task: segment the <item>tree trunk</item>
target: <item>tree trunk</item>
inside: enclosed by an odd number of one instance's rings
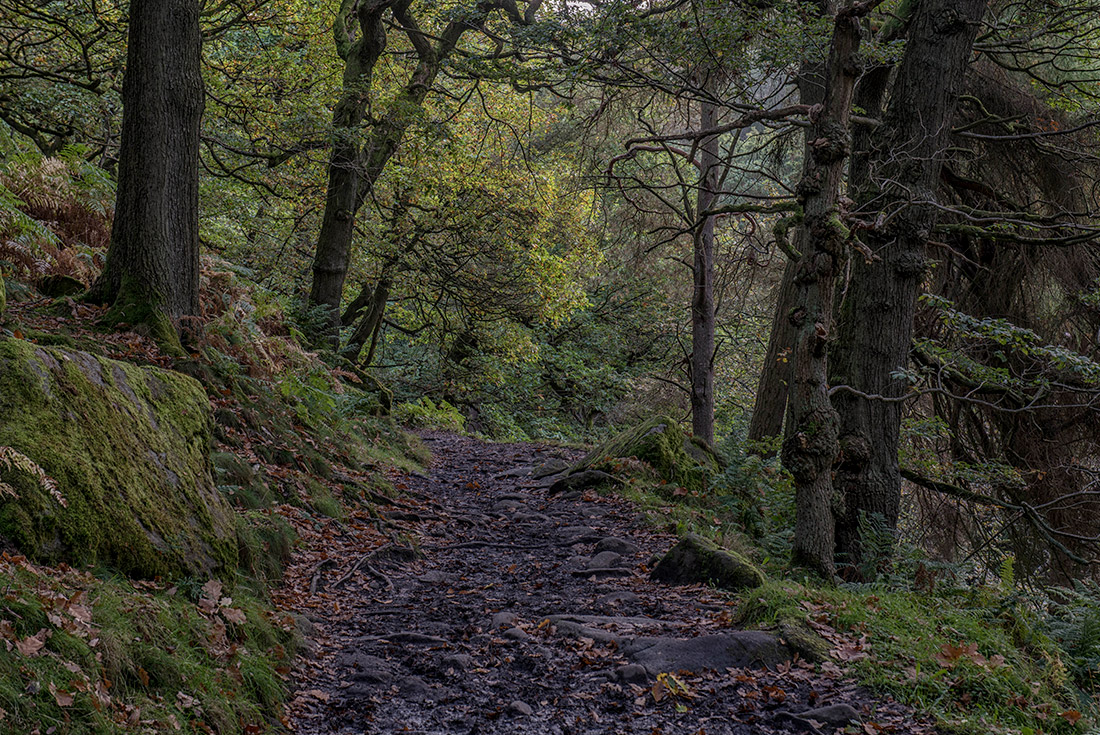
[[[358,359],[364,346],[370,339],[372,348],[363,364],[365,368],[373,357],[373,350],[382,321],[392,285],[392,279],[389,273],[383,272],[372,293],[369,307],[349,341],[346,351],[346,356],[354,362]]]
[[[443,64],[468,30],[480,28],[493,3],[479,3],[474,10],[450,21],[437,38],[425,35],[408,12],[408,0],[362,0],[356,9],[356,0],[345,0],[334,29],[338,50],[346,62],[343,92],[333,118],[336,140],[330,162],[326,204],[316,248],[310,304],[327,307],[330,315],[329,345],[337,347],[340,322],[339,309],[351,254],[355,220],[359,210],[400,144],[408,128],[416,118]],[[361,141],[359,132],[372,98],[371,89],[373,69],[386,45],[384,14],[387,9],[391,10],[414,48],[418,61],[401,91],[391,103],[387,113],[373,126],[365,141]],[[341,18],[347,18],[354,7],[359,21],[359,40],[347,46],[348,33]]]
[[[774,312],[767,350],[758,385],[748,435],[749,441],[768,443],[781,435],[791,373],[791,356],[796,334],[789,315],[794,305],[794,281],[798,268],[796,260],[788,254]],[[808,105],[818,104],[823,100],[825,89],[825,70],[819,62],[804,62],[799,71],[798,84],[800,103]],[[812,162],[811,140],[808,129],[804,142],[802,176],[808,175]],[[786,223],[782,223],[776,234],[777,244],[788,237]],[[793,250],[800,251],[802,243],[796,242]],[[771,456],[771,450],[765,450],[764,454]]]
[[[355,220],[360,204],[360,188],[374,183],[361,181],[362,169],[359,133],[371,98],[370,94],[374,67],[387,46],[383,15],[389,4],[388,0],[374,0],[362,3],[354,10],[359,29],[357,41],[348,44],[349,31],[346,24],[352,3],[345,1],[333,28],[338,52],[345,62],[341,96],[333,112],[334,141],[329,163],[325,207],[317,242],[310,299],[311,304],[325,306],[330,310],[330,338],[335,341],[339,324],[339,308],[349,260]]]
[[[767,444],[780,435],[787,403],[792,351],[795,335],[794,327],[789,318],[795,292],[794,281],[798,266],[796,261],[787,259],[778,293],[766,354],[756,392],[754,406],[748,432],[748,439],[752,442]],[[763,449],[762,454],[769,457],[774,455],[774,450]]]
[[[839,319],[842,327],[833,350],[832,373],[834,402],[840,418],[841,459],[835,480],[845,508],[837,523],[837,556],[855,578],[866,565],[860,531],[860,518],[878,518],[886,531],[896,529],[900,502],[898,447],[902,403],[897,400],[906,392],[907,382],[892,375],[908,363],[916,301],[926,270],[924,248],[935,222],[934,200],[953,114],[976,33],[986,4],[984,0],[924,0],[915,13],[883,126],[876,131],[866,173],[876,185],[861,196],[860,215],[872,220],[877,212],[892,214],[885,227],[868,230],[864,239],[872,258],[856,256],[852,264],[851,279]]]
[[[112,304],[108,321],[144,326],[159,343],[171,349],[179,350],[178,319],[199,314],[199,249],[198,214],[199,128],[204,103],[198,2],[194,0],[133,0],[130,6],[127,64],[123,86],[123,116],[115,214],[105,269],[89,293],[89,300]]]
[[[719,136],[711,136],[701,141],[699,186],[696,198],[696,216],[704,218],[694,237],[692,320],[691,395],[693,435],[713,445],[715,400],[714,393],[715,315],[714,278],[715,216],[703,214],[711,209],[716,198],[719,173],[718,166]],[[700,130],[709,130],[717,126],[717,107],[711,100],[703,100],[700,104]],[[714,85],[704,84],[704,88],[709,89]]]
[[[826,77],[827,81],[824,103],[811,114],[810,155],[806,172],[798,188],[804,214],[802,229],[803,250],[794,280],[794,307],[789,315],[795,331],[792,374],[788,399],[788,414],[782,452],[783,463],[792,474],[796,489],[796,517],[793,562],[812,568],[830,580],[834,574],[834,535],[832,467],[838,452],[838,418],[829,399],[827,379],[827,345],[830,338],[835,278],[846,245],[847,231],[839,216],[839,189],[850,146],[848,125],[858,66],[855,59],[860,43],[859,20],[854,8],[862,10],[868,6],[848,6],[836,13]]]

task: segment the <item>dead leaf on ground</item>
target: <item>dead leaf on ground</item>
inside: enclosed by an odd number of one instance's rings
[[[15,648],[23,655],[29,657],[34,657],[38,655],[41,650],[45,645],[46,641],[53,632],[43,628],[34,635],[15,642]]]

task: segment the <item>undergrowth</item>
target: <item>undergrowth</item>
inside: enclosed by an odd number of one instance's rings
[[[286,688],[282,675],[287,672],[296,647],[295,623],[288,617],[274,614],[265,603],[242,589],[226,591],[217,583],[182,580],[174,584],[130,581],[106,571],[97,574],[65,568],[51,569],[5,554],[0,557],[0,586],[3,590],[0,632],[8,642],[7,651],[0,649],[0,729],[4,732],[115,733],[123,730],[198,733],[264,732],[281,725],[277,713]]]
[[[139,335],[101,333],[95,323],[100,310],[71,300],[36,299],[34,274],[12,270],[28,289],[9,310],[7,338],[62,345],[128,361],[173,368],[196,378],[208,393],[214,418],[213,472],[218,489],[235,510],[240,565],[230,588],[213,590],[211,579],[180,579],[134,582],[108,569],[49,568],[17,556],[0,557],[0,732],[113,733],[121,731],[241,734],[282,731],[281,706],[288,687],[285,680],[300,637],[291,618],[276,613],[270,597],[299,541],[295,528],[343,520],[352,508],[368,509],[396,492],[386,478],[391,468],[418,469],[428,460],[423,446],[390,416],[386,388],[333,355],[318,354],[304,347],[302,327],[290,319],[287,299],[257,285],[246,271],[209,257],[203,259],[200,328],[193,330],[189,358],[172,361]]]
[[[1079,583],[1074,589],[1025,591],[1015,579],[1010,558],[991,576],[959,564],[936,563],[883,528],[877,518],[864,518],[866,535],[871,541],[865,573],[871,584],[830,584],[789,564],[794,510],[794,486],[776,462],[746,452],[743,443],[731,437],[721,449],[726,465],[704,492],[668,492],[651,468],[635,460],[619,460],[615,471],[626,483],[618,492],[637,505],[653,526],[676,533],[698,532],[761,563],[769,575],[765,586],[730,595],[733,625],[778,631],[809,626],[830,646],[833,660],[862,684],[934,716],[944,732],[963,735],[1063,733],[1082,732],[1097,726],[1100,676],[1100,585]]]

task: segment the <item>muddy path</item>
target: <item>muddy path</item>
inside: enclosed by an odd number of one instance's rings
[[[314,648],[295,673],[297,690],[289,708],[289,722],[298,735],[381,733],[585,735],[599,733],[700,733],[711,734],[842,732],[854,716],[860,732],[933,733],[935,729],[898,704],[860,690],[832,663],[813,665],[794,659],[781,641],[763,633],[733,631],[729,625],[729,602],[708,587],[666,587],[649,581],[647,571],[653,555],[665,552],[676,540],[646,527],[627,503],[590,492],[552,494],[537,476],[540,465],[576,458],[569,450],[522,444],[490,444],[447,434],[425,434],[434,459],[428,475],[403,478],[415,502],[387,511],[388,518],[418,540],[419,555],[392,541],[364,553],[323,563],[311,578],[311,594],[325,603],[306,607]]]

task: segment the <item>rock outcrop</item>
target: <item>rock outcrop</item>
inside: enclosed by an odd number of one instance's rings
[[[49,483],[24,470],[0,464],[0,479],[10,490],[0,498],[0,536],[31,558],[52,563],[103,564],[137,577],[229,575],[236,568],[238,549],[235,518],[213,483],[210,460],[211,424],[209,400],[197,381],[175,372],[137,366],[73,350],[42,346],[16,339],[0,339],[0,443],[34,462],[51,479]]]

